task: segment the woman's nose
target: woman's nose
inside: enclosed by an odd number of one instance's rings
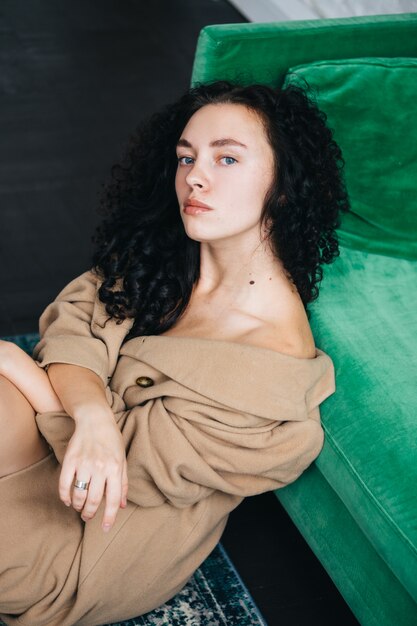
[[[187,184],[191,187],[205,188],[208,184],[208,180],[205,172],[203,167],[199,164],[196,161],[193,166],[187,174],[186,179]]]

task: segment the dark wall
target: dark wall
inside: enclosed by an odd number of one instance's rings
[[[96,213],[98,192],[112,165],[118,158],[130,132],[138,122],[164,104],[177,98],[189,85],[195,46],[200,29],[207,24],[246,21],[224,0],[3,0],[0,9],[1,64],[0,71],[0,162],[0,262],[0,335],[37,331],[37,319],[45,306],[67,282],[90,266],[91,237],[98,219]]]

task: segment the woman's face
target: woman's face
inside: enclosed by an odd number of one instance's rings
[[[211,243],[245,238],[259,243],[261,232],[261,218],[265,197],[273,181],[274,157],[261,121],[256,113],[241,104],[209,104],[197,111],[190,119],[183,131],[177,146],[178,165],[175,184],[181,215],[187,235],[196,241]]]

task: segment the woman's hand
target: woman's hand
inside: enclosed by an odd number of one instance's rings
[[[127,501],[127,493],[128,487],[126,458],[124,445],[120,431],[115,422],[111,409],[103,410],[102,406],[89,406],[80,410],[76,420],[76,429],[69,443],[63,462],[59,485],[59,492],[61,500],[68,506],[72,505],[76,510],[81,512],[81,517],[85,522],[93,518],[104,496],[105,498],[105,509],[101,527],[106,533],[113,526],[119,507],[125,508]],[[89,484],[88,489],[84,490],[74,486],[75,479]]]
[[[48,370],[48,375],[52,385],[65,410],[75,421],[75,431],[69,442],[62,466],[59,488],[60,497],[64,503],[82,512],[82,518],[86,521],[94,516],[104,496],[105,508],[102,524],[103,530],[108,531],[114,523],[118,509],[126,506],[128,483],[125,450],[121,433],[115,421],[113,413],[107,399],[103,380],[94,372],[84,367],[61,363],[51,363]],[[88,489],[84,490],[74,487],[75,480],[88,483]]]

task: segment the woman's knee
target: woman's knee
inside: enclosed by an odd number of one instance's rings
[[[47,456],[50,448],[40,434],[36,424],[34,410],[23,394],[6,378],[0,375],[0,476],[4,476],[24,468]]]

